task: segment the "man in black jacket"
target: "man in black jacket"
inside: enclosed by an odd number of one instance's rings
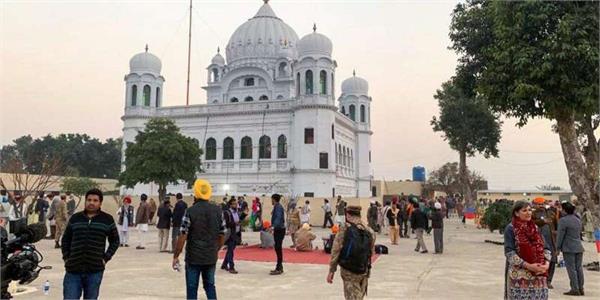
[[[426,246],[423,239],[423,235],[424,231],[428,228],[428,218],[425,212],[425,203],[419,203],[417,208],[414,209],[411,216],[411,226],[414,230],[416,234],[417,238],[417,244],[415,250],[417,252],[422,249],[421,253],[428,253]]]
[[[171,225],[172,213],[170,203],[168,196],[163,203],[158,209],[157,216],[158,220],[157,222],[157,226],[159,233],[159,252],[168,252],[167,247],[168,249],[168,244],[169,232]]]
[[[175,250],[178,238],[180,234],[180,229],[185,212],[188,206],[186,202],[183,199],[183,195],[180,193],[176,193],[176,202],[173,210],[172,219],[172,252]]]
[[[85,210],[74,214],[70,219],[62,238],[61,249],[66,271],[63,283],[63,299],[79,299],[83,294],[83,299],[97,299],[106,263],[112,258],[119,246],[119,235],[113,217],[100,209],[103,201],[103,193],[97,189],[87,191],[85,198]],[[109,243],[108,249],[106,246],[107,238]]]

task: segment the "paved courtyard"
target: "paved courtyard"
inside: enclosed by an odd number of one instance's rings
[[[498,234],[476,229],[471,225],[465,227],[455,219],[445,222],[445,246],[443,255],[421,254],[414,252],[415,239],[401,239],[399,246],[391,247],[388,237],[380,234],[377,241],[390,247],[390,254],[381,256],[374,265],[368,289],[368,299],[501,299],[503,294],[504,259],[502,246],[486,243],[486,239],[501,241],[502,237]],[[234,275],[218,270],[216,277],[218,297],[222,299],[343,299],[341,279],[337,273],[333,285],[326,284],[327,265],[284,264],[285,273],[281,276],[269,276],[267,272],[275,266],[271,263],[237,261],[236,268],[241,273]],[[171,254],[157,252],[157,232],[154,228],[147,236],[147,250],[137,250],[133,247],[119,249],[115,257],[108,264],[100,294],[102,299],[185,299],[185,284],[184,273],[177,273],[171,269]],[[39,278],[15,299],[60,299],[62,295],[62,281],[64,270],[59,249],[53,249],[53,241],[44,240],[38,243],[39,249],[45,256],[44,264],[53,266],[53,270],[42,272]],[[555,289],[550,292],[550,299],[571,299],[562,295],[569,287],[566,269],[558,268],[553,282]],[[586,296],[577,299],[600,299],[600,273],[585,271]],[[584,263],[597,259],[594,244],[585,242],[586,251]],[[244,240],[250,244],[258,243],[258,233],[244,233]],[[45,297],[40,288],[47,279],[51,284],[50,295]],[[426,242],[429,249],[433,250],[432,236],[428,236]],[[320,228],[315,230],[318,236],[324,236],[328,233]],[[137,241],[137,234],[133,231],[130,240]],[[291,242],[287,236],[283,246],[289,246]],[[202,289],[199,294],[204,296]]]

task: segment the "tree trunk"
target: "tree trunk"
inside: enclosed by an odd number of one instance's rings
[[[598,203],[598,187],[594,185],[595,181],[594,176],[598,177],[598,174],[592,174],[596,168],[594,167],[588,168],[584,160],[583,152],[580,147],[576,131],[574,115],[571,113],[557,118],[557,129],[566,166],[568,173],[570,186],[573,192],[577,197],[579,202],[583,204],[585,208],[591,211],[594,216],[594,228],[600,228],[600,211]],[[593,172],[588,172],[589,169]]]
[[[159,184],[159,190],[158,188],[159,196],[159,203],[162,204],[166,197],[166,184]]]
[[[459,151],[460,156],[459,167],[459,175],[461,182],[461,188],[463,196],[465,208],[471,205],[472,195],[468,175],[466,163],[466,151]]]

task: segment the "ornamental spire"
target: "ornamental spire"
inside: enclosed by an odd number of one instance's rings
[[[217,51],[218,55],[220,52],[220,48],[218,45]]]
[[[355,77],[356,76],[356,72],[354,68],[353,70],[353,76]]]
[[[316,28],[316,23],[313,23],[313,32],[316,32],[317,26]]]
[[[145,52],[148,52],[148,44],[146,44],[145,47]]]

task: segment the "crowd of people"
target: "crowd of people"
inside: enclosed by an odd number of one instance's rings
[[[208,181],[198,179],[194,185],[194,203],[189,207],[181,193],[176,194],[174,204],[166,197],[159,205],[145,194],[141,194],[139,207],[133,208],[131,196],[125,196],[116,213],[117,220],[101,210],[103,193],[95,188],[86,193],[84,209],[75,213],[77,205],[73,195],[53,193],[39,195],[27,206],[20,195],[0,193],[3,217],[7,218],[9,230],[30,223],[46,223],[50,229],[49,238],[55,239],[55,246],[61,249],[66,271],[63,282],[64,299],[97,299],[105,266],[120,247],[129,247],[129,231],[136,228],[139,239],[135,249],[144,250],[149,225],[156,225],[158,232],[158,252],[173,253],[172,268],[182,270],[178,259],[185,246],[186,299],[196,299],[201,277],[207,298],[216,300],[215,272],[219,249],[227,249],[220,268],[232,274],[238,274],[235,264],[235,248],[243,244],[242,233],[248,229],[260,232],[260,248],[274,248],[277,259],[271,275],[280,275],[284,272],[282,247],[285,236],[290,235],[294,251],[321,251],[315,242],[317,236],[310,227],[311,213],[310,200],[299,204],[294,198],[286,202],[286,208],[282,204],[282,196],[276,193],[271,196],[272,212],[269,220],[264,219],[262,201],[256,196],[249,205],[244,196],[224,198],[220,204],[211,202],[212,190]],[[451,196],[432,199],[400,195],[382,203],[372,201],[366,213],[367,222],[363,224],[360,206],[351,206],[339,195],[333,207],[326,198],[321,207],[324,213],[323,228],[331,228],[331,234],[323,238],[323,251],[332,255],[326,280],[330,284],[339,267],[344,286],[344,294],[347,299],[362,299],[366,294],[371,265],[371,257],[375,252],[377,235],[388,235],[391,246],[399,244],[400,239],[416,238],[415,252],[428,253],[424,237],[433,233],[434,254],[442,254],[444,250],[444,220],[453,217],[465,219],[463,200]],[[590,239],[585,230],[585,220],[591,223],[593,216],[585,210],[577,213],[577,206],[569,202],[554,203],[537,197],[532,203],[517,201],[512,209],[512,220],[504,231],[506,264],[505,299],[547,299],[560,255],[564,259],[571,287],[564,295],[584,295],[582,261],[583,247],[581,243],[584,234]],[[480,228],[486,226],[480,220],[491,201],[481,199],[475,202],[475,222]]]

